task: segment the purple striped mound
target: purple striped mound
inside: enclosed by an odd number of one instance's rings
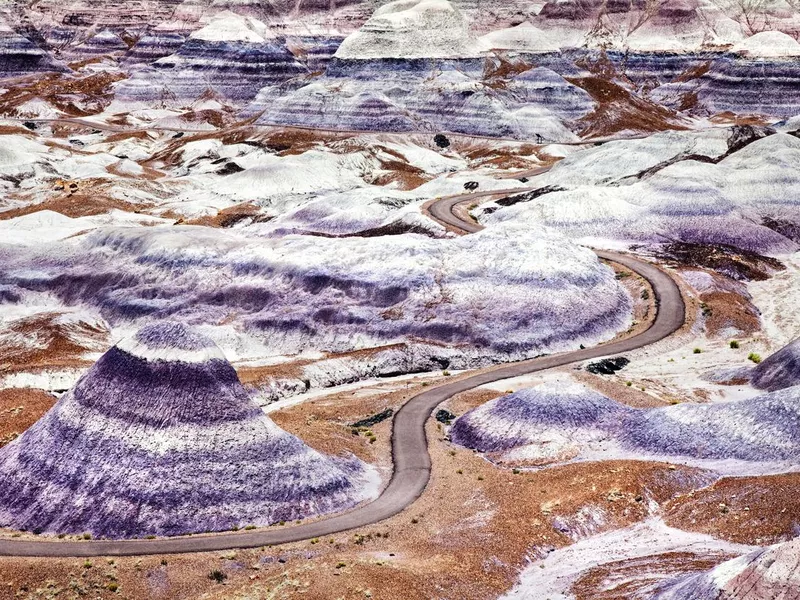
[[[265,525],[343,510],[377,495],[379,481],[375,470],[356,459],[324,456],[277,426],[250,400],[231,365],[212,341],[175,322],[147,326],[109,350],[48,413],[20,437],[0,450],[0,526],[46,533],[92,533],[95,537],[120,538],[227,530],[248,525]]]
[[[493,462],[531,466],[550,465],[561,462],[624,459],[669,461],[714,470],[719,473],[740,475],[782,472],[795,469],[800,446],[800,385],[742,400],[697,404],[688,402],[652,408],[633,408],[608,398],[578,383],[560,381],[543,384],[494,399],[466,412],[453,423],[448,435],[453,443],[482,452]]]

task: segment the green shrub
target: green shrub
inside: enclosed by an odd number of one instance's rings
[[[748,360],[752,361],[752,362],[757,364],[761,362],[762,360],[761,356],[757,353],[751,352],[748,356]]]
[[[733,341],[730,341],[729,345],[731,349],[738,349],[740,346],[739,342],[735,340],[731,340]]]
[[[693,353],[695,354],[699,354],[703,352],[704,351],[700,348],[694,348]]]

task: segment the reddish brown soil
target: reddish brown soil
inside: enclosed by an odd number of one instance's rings
[[[789,540],[797,535],[800,511],[800,472],[768,476],[732,478],[724,478],[707,488],[678,497],[667,503],[664,509],[665,521],[671,526],[686,530],[705,533],[738,543],[761,545],[766,545]]]
[[[112,83],[125,78],[123,74],[114,74],[99,72],[84,76],[78,76],[55,73],[46,73],[20,79],[15,81],[13,86],[0,96],[0,114],[11,113],[19,106],[32,99],[39,98],[46,100],[58,109],[71,116],[86,116],[101,111],[113,98]],[[92,100],[87,105],[93,108],[88,110],[75,104],[75,97]]]
[[[184,220],[179,218],[176,224],[197,225],[219,228],[231,227],[236,223],[242,220],[253,217],[257,217],[262,211],[261,207],[248,203],[243,203],[217,211],[216,215],[208,215],[192,219]]]
[[[674,82],[685,82],[700,78],[701,77],[710,71],[712,65],[712,61],[706,61],[706,62],[698,64],[688,68],[675,78]]]
[[[39,419],[55,402],[55,397],[42,390],[27,388],[9,388],[0,390],[0,447],[13,440]],[[0,588],[0,597],[2,597],[2,588]]]
[[[597,109],[577,122],[582,126],[578,134],[583,138],[606,137],[624,131],[651,132],[667,130],[685,130],[689,128],[682,124],[677,114],[668,109],[637,96],[618,83],[603,77],[566,78],[569,82],[587,91],[598,104]]]
[[[765,126],[771,125],[771,121],[760,115],[741,115],[726,111],[724,112],[718,113],[710,117],[710,121],[716,125],[742,125]]]
[[[0,125],[0,135],[22,135],[28,137],[36,137],[29,130],[25,128],[20,126],[4,125]]]
[[[502,52],[496,52],[484,62],[483,83],[489,87],[496,89],[505,89],[510,79],[524,72],[534,68],[534,65],[521,58],[515,57],[513,58]]]
[[[132,213],[144,212],[153,207],[153,204],[139,203],[131,203],[110,196],[111,187],[118,184],[109,180],[93,178],[80,180],[57,180],[53,185],[52,195],[42,202],[32,203],[25,206],[0,212],[0,221],[34,213],[44,210],[50,210],[72,218],[104,214],[114,209]]]
[[[748,336],[760,331],[761,325],[758,310],[750,300],[734,292],[717,291],[703,294],[699,297],[704,305],[705,324],[708,337],[718,337],[732,327],[739,330],[743,335]]]
[[[69,325],[55,323],[58,313],[44,313],[14,321],[6,325],[0,345],[0,371],[34,371],[47,368],[84,366],[91,363],[82,357],[88,351],[105,350],[108,346],[108,331],[85,323]],[[77,337],[87,345],[80,344],[73,340]]]
[[[389,172],[367,182],[375,185],[379,185],[383,186],[391,184],[395,184],[398,189],[405,190],[412,190],[432,179],[423,170],[398,160],[381,160],[381,168]]]
[[[636,559],[610,563],[590,569],[576,581],[571,589],[577,600],[618,600],[643,598],[648,586],[659,583],[666,576],[670,578],[708,570],[734,556],[723,554],[697,556],[691,553],[670,552]]]

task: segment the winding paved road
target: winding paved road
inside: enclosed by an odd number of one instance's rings
[[[271,527],[260,530],[145,540],[125,540],[59,541],[8,539],[0,539],[0,556],[88,557],[93,556],[117,556],[197,552],[266,546],[325,536],[373,524],[398,514],[414,502],[423,492],[430,478],[431,462],[427,447],[425,425],[433,410],[442,402],[454,395],[485,384],[594,358],[627,352],[659,341],[678,330],[684,323],[684,304],[679,288],[670,276],[657,267],[628,255],[596,250],[599,256],[625,266],[648,280],[653,288],[657,305],[656,317],[649,328],[636,336],[591,348],[528,360],[495,368],[428,390],[413,397],[400,408],[393,420],[392,446],[394,469],[389,484],[377,499],[352,511],[328,518],[291,527]],[[429,207],[431,215],[452,227],[466,233],[480,231],[480,224],[460,220],[452,211],[457,205],[474,201],[475,197],[497,195],[497,190],[442,198]]]

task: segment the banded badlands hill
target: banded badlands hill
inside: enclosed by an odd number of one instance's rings
[[[795,598],[797,594],[800,413],[800,6],[793,0],[510,0],[286,1],[239,0],[5,0],[0,15],[0,598],[159,598],[740,599]]]

